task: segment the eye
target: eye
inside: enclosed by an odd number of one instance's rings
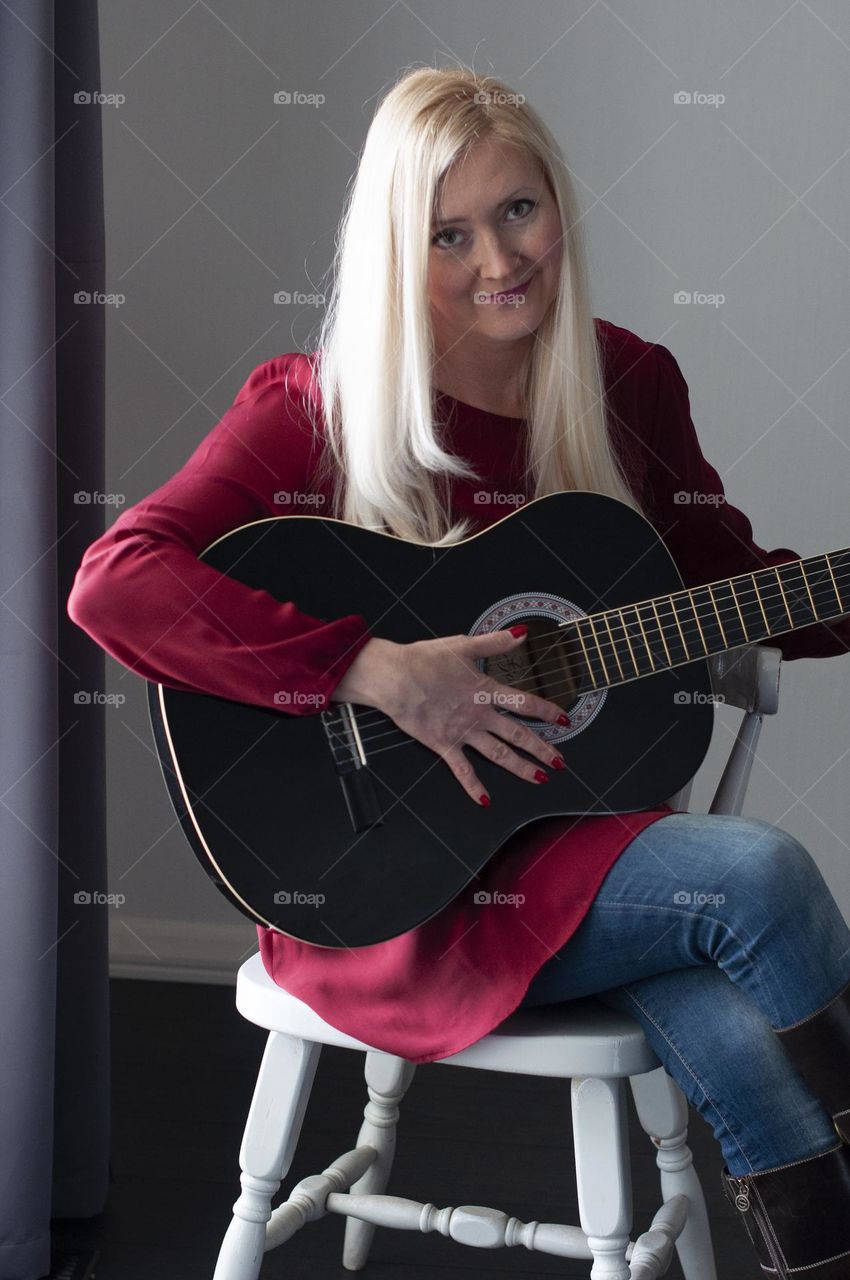
[[[536,206],[536,202],[528,198],[523,198],[514,202],[509,206],[509,210],[515,208],[519,205],[529,205],[530,207],[521,217],[526,217]]]
[[[456,236],[462,234],[456,230],[451,228],[444,228],[432,237],[431,244],[446,249],[452,249],[457,247],[457,241],[453,244],[446,244],[442,238],[449,236]],[[518,221],[528,216],[533,209],[537,207],[537,202],[529,198],[522,198],[512,203],[508,208],[508,212],[520,206],[530,206],[517,218],[510,218],[509,221]]]

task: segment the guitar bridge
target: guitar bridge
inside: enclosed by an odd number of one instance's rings
[[[321,713],[321,717],[354,832],[362,832],[384,821],[359,728],[354,703],[338,703]]]

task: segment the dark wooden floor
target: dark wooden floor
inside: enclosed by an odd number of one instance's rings
[[[113,1185],[105,1213],[85,1223],[54,1222],[54,1245],[98,1248],[97,1280],[209,1280],[239,1187],[238,1149],[265,1038],[263,1031],[239,1017],[230,987],[112,980],[113,1130]],[[439,1205],[485,1204],[527,1220],[577,1222],[568,1082],[426,1064],[419,1067],[403,1107],[391,1192]],[[525,1280],[535,1276],[588,1277],[590,1264],[512,1249],[474,1250],[437,1235],[378,1229],[364,1276],[377,1280],[404,1275],[405,1280],[482,1280],[486,1273]],[[327,1046],[323,1051],[296,1158],[281,1187],[284,1197],[301,1177],[318,1172],[354,1144],[366,1099],[360,1054]],[[689,1138],[710,1209],[720,1280],[752,1280],[761,1275],[740,1222],[721,1194],[719,1149],[709,1126],[693,1111]],[[307,1226],[265,1260],[261,1280],[328,1280],[350,1276],[341,1263],[344,1218],[329,1215]],[[654,1148],[638,1126],[630,1103],[635,1216],[632,1237],[646,1229],[660,1199]],[[676,1259],[666,1275],[682,1280]]]

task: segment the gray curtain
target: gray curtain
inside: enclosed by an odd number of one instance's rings
[[[77,493],[104,491],[103,424],[104,308],[75,302],[75,295],[104,293],[100,107],[74,98],[100,89],[96,0],[5,0],[0,11],[0,571],[0,1028],[0,1280],[36,1280],[50,1271],[50,1217],[89,1217],[104,1210],[109,1176],[109,1070],[107,906],[76,898],[106,892],[104,710],[96,695],[104,690],[104,655],[67,617],[66,600],[84,549],[104,529],[104,505],[75,501]]]

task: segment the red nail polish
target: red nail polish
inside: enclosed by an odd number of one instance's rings
[[[526,634],[528,630],[527,626],[522,624],[518,624],[509,628],[511,634],[516,637],[522,636]]]
[[[564,770],[566,767],[564,760],[560,757],[553,757],[551,761],[551,767],[560,770]]]
[[[490,799],[486,794],[482,793],[479,799],[480,806],[487,807],[490,805]]]
[[[557,723],[568,727],[571,723],[570,717],[566,713],[559,715]]]
[[[542,769],[538,769],[535,773],[534,777],[537,782],[540,783],[548,781],[548,775]]]

